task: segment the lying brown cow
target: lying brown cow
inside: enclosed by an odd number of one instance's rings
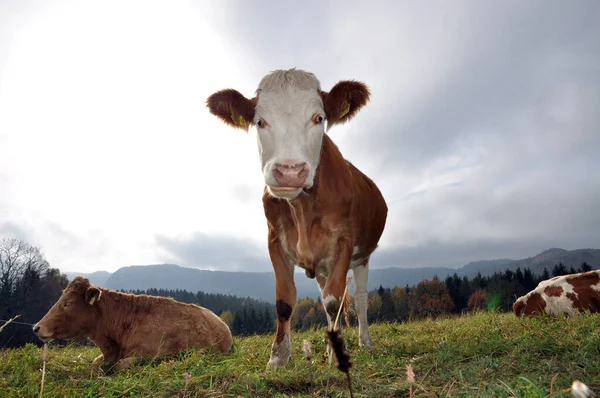
[[[216,346],[221,352],[229,351],[232,345],[232,335],[227,325],[210,310],[191,304],[180,303],[170,298],[128,294],[97,287],[91,284],[88,279],[77,276],[66,288],[59,299],[43,318],[33,328],[33,332],[44,341],[55,339],[76,339],[88,337],[100,348],[102,355],[94,359],[94,364],[100,363],[104,360],[116,363],[115,370],[120,370],[129,366],[134,357],[141,358],[175,354],[185,349],[212,346]]]
[[[536,288],[524,296],[517,299],[513,305],[513,311],[516,316],[527,315],[532,315],[544,313],[556,315],[563,314],[573,315],[588,310],[592,313],[600,312],[600,270],[594,270],[588,272],[558,276],[551,279],[540,282]]]

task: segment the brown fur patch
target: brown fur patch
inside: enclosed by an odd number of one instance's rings
[[[285,336],[285,328],[282,326],[278,325],[277,328],[276,332],[275,341],[276,344],[280,344],[283,340]]]
[[[571,294],[574,305],[578,308],[591,311],[593,313],[600,311],[600,292],[592,288],[600,283],[600,276],[597,271],[589,271],[571,276],[566,281],[573,286],[573,289],[576,294]]]
[[[282,300],[277,300],[276,303],[276,310],[278,317],[278,318],[281,322],[285,322],[289,320],[291,318],[292,312],[292,307],[288,304]]]
[[[539,293],[535,292],[530,295],[528,299],[525,307],[523,311],[524,315],[532,315],[538,313],[543,313],[546,306],[546,302],[543,297]]]
[[[370,92],[367,86],[361,82],[350,80],[352,81],[340,81],[328,92],[320,91],[328,121],[328,126],[345,123],[354,117],[357,113],[370,99]]]
[[[548,296],[555,297],[560,297],[563,292],[563,288],[559,286],[549,286],[544,289],[544,293]]]
[[[574,293],[568,292],[567,294],[566,292],[566,297],[571,301],[573,306],[578,307],[580,304],[579,300],[578,295]]]
[[[600,282],[600,277],[596,271],[591,271],[573,275],[566,279],[568,283],[573,286],[573,289],[578,295],[585,294],[591,289],[591,286],[596,285]]]
[[[512,307],[514,315],[517,316],[521,316],[525,305],[523,302],[523,300],[518,300],[514,302]]]
[[[253,119],[255,114],[256,98],[248,99],[236,90],[230,89],[226,89],[217,92],[208,97],[206,101],[206,105],[212,114],[216,116],[231,127],[237,128],[248,131],[249,126],[253,124]],[[245,123],[239,123],[241,117]]]

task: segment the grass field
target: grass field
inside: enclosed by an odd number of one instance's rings
[[[510,314],[480,313],[468,316],[394,324],[371,325],[374,348],[369,352],[358,348],[356,328],[343,331],[353,364],[350,371],[354,397],[409,397],[411,387],[406,379],[406,366],[410,363],[416,376],[412,391],[414,397],[570,397],[569,388],[573,380],[581,380],[596,392],[600,392],[600,316],[517,318]],[[312,365],[315,396],[349,397],[345,375],[335,368],[335,359],[331,369],[322,356],[325,349],[325,329],[292,334],[292,360],[286,368],[266,369],[272,336],[235,337],[233,354],[219,354],[204,350],[190,351],[175,358],[146,361],[119,374],[108,376],[92,375],[91,360],[100,353],[97,348],[71,346],[64,348],[50,347],[45,376],[44,397],[289,397],[311,397],[311,381],[308,361],[303,358],[302,345],[304,338],[310,342],[313,354]],[[8,397],[39,397],[42,372],[42,349],[30,345],[20,349],[0,351],[0,395]]]

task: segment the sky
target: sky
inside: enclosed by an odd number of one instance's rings
[[[106,0],[101,2],[0,0],[0,237],[16,237],[40,248],[52,267],[78,272],[111,271],[130,265],[172,263],[196,268],[235,271],[271,271],[266,245],[267,229],[261,202],[263,183],[254,128],[247,133],[229,128],[208,112],[203,101],[216,90],[233,87],[250,98],[262,77],[273,70],[294,67],[314,72],[325,91],[342,79],[356,79],[369,85],[372,99],[349,124],[333,127],[328,133],[346,158],[377,182],[390,208],[386,229],[371,262],[371,268],[439,266],[458,267],[472,260],[530,257],[548,248],[600,248],[600,23],[600,2],[547,0],[373,1],[190,1]]]

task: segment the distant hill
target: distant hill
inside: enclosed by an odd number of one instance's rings
[[[107,280],[111,277],[112,273],[105,271],[98,271],[90,273],[69,272],[65,272],[68,279],[71,280],[77,276],[83,276],[89,279],[92,284],[103,287],[106,285]]]
[[[528,268],[535,274],[541,274],[546,267],[550,273],[557,263],[562,262],[565,266],[577,268],[584,262],[588,263],[593,269],[600,269],[600,249],[580,249],[569,251],[558,248],[551,248],[535,256],[519,260],[508,260],[508,262],[495,264],[479,269],[483,276],[490,275],[496,272],[507,269],[516,270],[519,266],[521,269]],[[464,275],[473,276],[478,272],[475,270]]]
[[[475,276],[479,272],[485,273],[489,270],[502,268],[503,269],[510,268],[511,265],[517,261],[509,259],[498,259],[496,260],[484,260],[471,262],[458,269],[458,273],[462,276]]]
[[[175,289],[183,289],[194,292],[201,291],[208,293],[228,294],[259,299],[271,302],[275,300],[275,282],[273,272],[235,272],[202,270],[183,267],[173,264],[160,264],[156,265],[141,265],[122,267],[112,274],[105,271],[100,271],[88,274],[72,272],[66,273],[70,280],[77,275],[87,276],[93,284],[112,289],[136,289],[145,290],[150,288]],[[432,279],[435,274],[441,279],[454,273],[471,278],[479,272],[485,276],[508,269],[515,270],[518,266],[522,269],[528,267],[536,274],[540,274],[545,266],[550,273],[555,264],[561,262],[567,266],[579,267],[584,261],[595,269],[600,269],[600,249],[581,249],[569,251],[563,249],[551,248],[533,257],[518,260],[502,259],[477,261],[469,263],[457,269],[442,267],[371,269],[369,275],[369,290],[376,289],[381,285],[385,287],[403,286],[407,285],[412,286],[424,279]],[[298,297],[319,297],[319,291],[315,280],[308,279],[303,272],[295,272],[295,279]]]

